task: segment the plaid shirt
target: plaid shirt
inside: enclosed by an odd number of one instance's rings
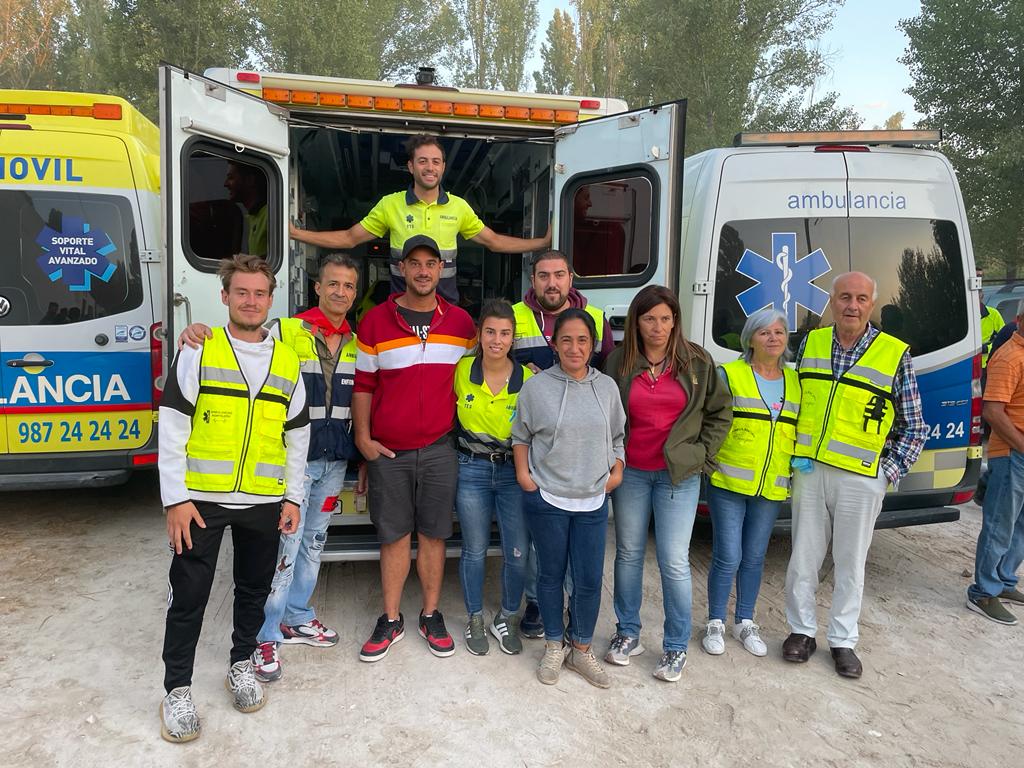
[[[919,390],[909,350],[904,352],[894,378],[892,393],[895,407],[895,417],[880,458],[880,469],[895,487],[909,471],[920,455],[928,435],[928,429],[923,417]],[[843,349],[833,329],[831,363],[834,378],[838,379],[863,355],[872,340],[880,331],[869,323],[867,330],[850,350]],[[805,336],[796,358],[796,365],[799,370],[807,340]]]

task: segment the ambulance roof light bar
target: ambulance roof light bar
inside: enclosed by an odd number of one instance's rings
[[[855,145],[929,145],[941,143],[942,137],[942,130],[854,130],[852,131],[804,131],[782,132],[743,132],[736,134],[733,145],[737,147],[766,146],[804,146],[828,144]]]

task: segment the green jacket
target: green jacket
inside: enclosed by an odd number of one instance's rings
[[[676,376],[687,395],[687,404],[670,431],[665,443],[664,454],[671,481],[675,484],[703,470],[710,475],[716,467],[714,460],[718,450],[728,434],[732,418],[732,399],[724,383],[717,374],[714,362],[708,352],[696,344],[689,343],[684,353],[688,361],[683,370],[676,372]],[[616,381],[627,417],[627,444],[628,440],[628,399],[631,382],[650,364],[641,354],[633,371],[623,377],[619,371],[623,350],[620,344],[609,355],[604,364],[604,372]]]

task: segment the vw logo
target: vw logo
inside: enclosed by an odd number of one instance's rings
[[[0,317],[4,317],[9,313],[11,306],[9,300],[4,296],[0,295]]]

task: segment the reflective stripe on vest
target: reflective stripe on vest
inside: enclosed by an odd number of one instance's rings
[[[196,402],[191,434],[186,447],[186,484],[189,489],[206,492],[240,492],[255,495],[279,497],[285,493],[286,449],[284,431],[288,407],[299,377],[299,360],[292,350],[275,339],[269,370],[255,397],[250,397],[250,391],[225,330],[215,327],[212,338],[204,344],[200,366],[199,394]]]
[[[709,480],[715,486],[748,496],[761,496],[767,499],[781,501],[787,498],[789,487],[790,461],[794,453],[797,420],[799,412],[800,384],[796,372],[787,368],[783,370],[783,406],[777,419],[773,422],[771,411],[762,396],[750,365],[743,359],[723,365],[733,397],[733,417],[729,432],[716,457],[717,468]]]
[[[796,454],[862,475],[877,476],[879,458],[895,418],[895,406],[892,393],[895,376],[908,345],[884,332],[878,332],[859,359],[838,380],[833,377],[832,366],[833,327],[814,330],[808,335],[803,358],[798,371],[803,394],[797,427]]]
[[[555,358],[553,349],[543,334],[537,319],[537,312],[521,301],[513,306],[515,317],[515,336],[513,344],[513,355],[520,364],[534,363],[541,369],[549,367],[553,364]],[[594,356],[598,355],[602,345],[605,320],[603,310],[588,304],[584,309],[594,321],[597,333],[596,343],[594,347]]]

